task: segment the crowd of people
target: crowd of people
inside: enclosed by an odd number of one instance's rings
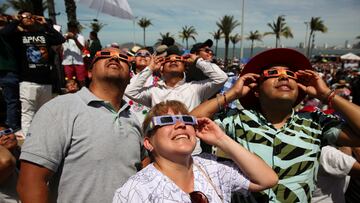
[[[6,118],[0,122],[0,202],[201,202],[359,202],[358,193],[360,169],[360,78],[359,67],[345,68],[341,62],[310,62],[301,52],[286,48],[269,49],[253,57],[245,64],[235,64],[224,67],[224,61],[215,59],[211,39],[195,44],[187,51],[179,50],[173,38],[164,38],[158,47],[135,47],[129,50],[114,43],[103,49],[96,32],[91,31],[88,42],[80,33],[77,23],[68,23],[68,33],[62,34],[43,17],[33,15],[26,10],[13,17],[1,15],[0,41],[2,49],[0,55],[0,85],[6,108]],[[65,83],[60,96],[55,91],[56,69],[61,70]]]

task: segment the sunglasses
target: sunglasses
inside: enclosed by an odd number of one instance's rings
[[[273,77],[278,77],[282,75],[285,75],[292,79],[296,80],[298,79],[296,73],[293,72],[289,70],[282,68],[278,69],[272,69],[264,70],[262,74],[262,77],[268,78]]]
[[[173,62],[183,62],[184,60],[185,59],[181,56],[168,56],[170,57],[165,57],[164,63]]]
[[[189,192],[191,202],[194,203],[209,203],[208,199],[205,194],[199,191],[194,191],[190,193]]]
[[[203,51],[209,54],[213,54],[213,50],[209,48],[205,48],[203,49],[199,49],[199,51]]]
[[[3,135],[8,135],[14,133],[14,130],[11,128],[7,128],[9,129],[1,130],[0,133],[0,137],[5,136]]]
[[[153,129],[158,126],[163,126],[176,124],[177,120],[178,121],[185,123],[187,125],[197,125],[197,120],[194,116],[188,115],[165,115],[163,116],[156,116],[152,118],[145,132],[145,134]]]
[[[135,52],[135,57],[149,57],[152,55],[148,52],[137,52],[136,54]]]

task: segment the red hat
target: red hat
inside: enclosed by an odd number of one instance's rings
[[[270,49],[262,52],[253,57],[245,66],[241,73],[241,75],[248,73],[252,73],[261,74],[262,71],[274,66],[279,65],[288,67],[291,71],[295,72],[299,70],[303,70],[308,69],[313,70],[310,61],[301,53],[293,49],[285,48],[273,48],[275,49]],[[258,98],[254,96],[254,92],[249,92],[246,96],[240,99],[240,103],[246,108],[255,108],[259,106]],[[295,101],[295,106],[299,104],[304,98],[306,94],[302,91],[299,91],[299,93],[296,103]]]

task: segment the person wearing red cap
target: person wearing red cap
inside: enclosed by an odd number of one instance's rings
[[[320,152],[321,146],[328,144],[343,146],[360,146],[360,107],[346,100],[335,94],[312,68],[308,59],[302,54],[294,50],[285,48],[279,48],[265,51],[252,58],[245,66],[238,81],[228,92],[213,99],[203,103],[193,110],[192,114],[198,117],[211,117],[227,103],[239,98],[244,109],[240,109],[221,119],[215,121],[223,127],[226,133],[246,148],[260,157],[272,167],[279,177],[279,183],[271,189],[258,193],[251,194],[257,202],[310,202],[312,193],[315,186],[314,182],[319,164],[318,159]],[[295,112],[293,108],[300,103],[306,94],[327,103],[344,116],[346,122],[340,120],[333,116],[325,114],[319,111],[311,112]]]

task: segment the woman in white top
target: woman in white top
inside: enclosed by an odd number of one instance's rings
[[[256,156],[248,151],[225,134],[214,122],[207,118],[196,118],[190,115],[184,104],[178,101],[171,100],[157,104],[150,111],[144,121],[143,126],[145,136],[144,141],[144,147],[148,150],[153,162],[133,176],[120,188],[116,192],[112,202],[206,202],[231,202],[231,192],[236,191],[241,191],[246,195],[247,191],[260,191],[274,186],[278,182],[278,177],[266,163]],[[191,154],[195,147],[196,141],[196,136],[204,141],[221,149],[231,157],[235,163],[229,161],[221,163],[217,161],[215,156],[208,154],[204,154],[193,156]]]

